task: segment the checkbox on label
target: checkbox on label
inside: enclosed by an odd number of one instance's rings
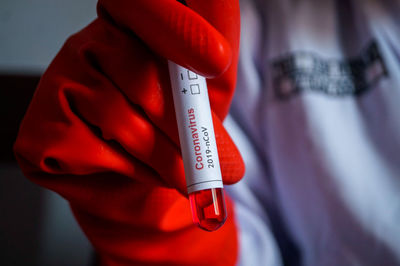
[[[188,79],[190,80],[194,80],[198,78],[197,74],[189,70],[187,71],[188,73]]]
[[[199,84],[191,84],[190,86],[191,94],[200,94],[200,89]]]

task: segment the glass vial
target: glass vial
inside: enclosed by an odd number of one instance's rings
[[[218,155],[206,82],[205,78],[181,66],[169,61],[168,63],[172,89],[182,155],[185,171],[185,176],[192,212],[194,222],[201,228],[208,231],[215,231],[223,225],[227,217],[226,209],[223,192],[223,184]]]

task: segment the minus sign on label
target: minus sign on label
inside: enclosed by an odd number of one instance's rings
[[[181,78],[183,81],[183,75],[184,74],[180,73]]]

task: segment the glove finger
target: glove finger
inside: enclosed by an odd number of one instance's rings
[[[57,184],[62,175],[68,174],[78,176],[70,182],[79,181],[82,175],[94,175],[106,172],[113,172],[122,176],[126,176],[141,182],[145,182],[151,185],[161,185],[158,176],[152,169],[109,142],[103,140],[97,136],[95,128],[82,121],[73,110],[73,102],[69,99],[70,91],[74,88],[81,90],[82,85],[66,79],[62,79],[53,72],[53,77],[45,75],[40,84],[38,90],[20,127],[18,137],[14,146],[15,156],[27,175],[35,178],[35,173],[41,173],[51,175],[56,178],[46,178],[42,180],[33,180],[38,183],[51,184]]]
[[[163,57],[175,62],[207,77],[214,77],[219,75],[225,71],[230,64],[232,59],[232,50],[229,43],[222,34],[217,31],[209,22],[190,8],[183,5],[175,0],[161,0],[157,1],[141,0],[132,1],[126,0],[100,0],[98,8],[100,17],[108,17],[108,13],[116,23],[132,31],[138,36],[154,51]],[[226,15],[223,10],[219,10],[224,13],[224,20]]]
[[[187,5],[197,13],[207,20],[211,24],[223,35],[230,45],[232,53],[232,60],[228,69],[220,76],[216,79],[208,79],[207,83],[209,90],[210,103],[214,112],[222,119],[226,116],[229,110],[229,104],[233,96],[233,91],[236,84],[237,65],[239,52],[240,30],[240,9],[238,0],[186,0]]]
[[[103,86],[98,88],[92,87],[85,90],[81,89],[74,91],[70,91],[69,98],[78,114],[87,124],[92,125],[100,129],[101,133],[100,137],[107,141],[116,141],[126,151],[132,156],[155,170],[166,186],[178,189],[182,194],[186,194],[186,186],[184,174],[183,164],[179,149],[169,138],[153,125],[142,111],[130,103],[116,88],[109,86],[104,86],[103,82]]]
[[[221,121],[216,114],[212,111],[212,116],[217,146],[221,169],[224,184],[233,184],[239,181],[243,177],[245,170],[245,165],[243,160],[238,149],[224,127]]]
[[[239,1],[235,0],[217,0],[219,1],[211,0],[186,0],[187,5],[198,14],[208,21],[216,30],[223,35],[225,39],[229,42],[232,52],[238,52],[239,45],[240,29],[240,12]]]
[[[77,48],[74,49],[79,51],[79,60],[86,63],[81,66],[88,66],[86,72],[91,72],[96,71],[95,75],[101,76],[114,84],[115,89],[119,89],[131,102],[139,106],[145,112],[146,116],[179,147],[179,141],[172,94],[166,61],[153,53],[137,38],[133,38],[107,22],[103,20],[98,19],[83,31],[74,36]]]

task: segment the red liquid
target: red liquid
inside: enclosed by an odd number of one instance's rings
[[[201,228],[207,231],[214,231],[223,225],[227,217],[227,214],[224,197],[222,188],[213,188],[211,189],[203,190],[194,192],[189,195],[189,197],[192,213],[193,221]]]

